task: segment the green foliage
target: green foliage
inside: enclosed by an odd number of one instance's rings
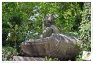
[[[34,3],[32,2],[30,3],[26,2],[28,3],[22,2],[3,2],[2,5],[2,17],[3,21],[2,19],[3,23],[2,21],[3,26],[2,24],[3,30],[3,45],[6,41],[6,39],[9,32],[11,33],[11,37],[13,38],[10,38],[11,40],[15,42],[24,41],[26,36],[26,34],[28,31],[32,31],[33,29],[34,33],[33,34],[29,34],[31,35],[30,38],[39,38],[39,36],[42,32],[42,19],[41,15],[44,14],[46,15],[48,13],[57,14],[58,16],[57,20],[55,20],[56,24],[57,25],[60,32],[61,33],[67,33],[71,32],[76,31],[78,30],[78,26],[79,26],[81,19],[80,21],[81,17],[80,19],[81,14],[81,10],[79,4],[80,3],[74,2],[76,3],[70,2],[65,2],[67,3],[61,2],[37,2],[39,3],[35,2]],[[38,32],[38,36],[34,34],[37,32]],[[33,17],[35,18],[29,20],[29,18],[30,18]],[[74,7],[75,6],[77,7]]]
[[[69,4],[69,2],[63,3],[65,2],[58,3],[60,2],[55,3],[57,2],[53,3],[55,2],[51,3],[47,3],[45,2],[43,3],[44,2],[40,3],[40,12],[41,10],[40,14],[44,13],[45,14],[50,13],[54,14],[58,14],[58,19],[55,21],[61,33],[67,33],[72,31],[71,27],[72,29],[73,27],[73,31],[77,31],[78,29],[79,24],[81,20],[81,16],[80,18],[81,14],[81,12],[82,12],[80,8],[78,3],[74,3],[70,2]],[[76,26],[76,24],[77,24],[77,25]]]
[[[58,58],[51,58],[45,57],[45,61],[59,61]]]
[[[9,61],[13,60],[13,56],[14,56],[18,55],[17,50],[14,48],[7,46],[9,47],[3,47],[2,50],[2,60],[5,61]]]
[[[82,61],[82,55],[83,51],[82,50],[79,54],[78,56],[77,54],[76,61]]]
[[[2,26],[3,30],[2,28],[3,33],[1,34],[3,34],[2,37],[3,41],[3,45],[8,45],[5,43],[9,41],[11,44],[12,41],[17,42],[21,41],[19,42],[21,42],[25,40],[25,38],[27,31],[34,29],[33,26],[35,25],[32,25],[32,21],[30,21],[28,20],[31,15],[33,15],[33,11],[32,13],[33,9],[33,7],[38,3],[26,3],[22,2],[24,3],[18,2],[3,2],[2,5]],[[7,38],[8,33],[11,33],[10,38],[9,36],[8,40],[6,40]]]
[[[84,4],[82,16],[82,22],[80,24],[80,28],[79,32],[80,36],[79,34],[79,39],[83,41],[83,43],[81,47],[82,50],[78,56],[77,55],[77,59],[75,60],[80,61],[82,60],[82,54],[83,52],[82,51],[87,51],[91,51],[91,3],[87,2],[85,3]]]
[[[91,48],[91,8],[90,3],[84,2],[86,3],[82,2],[2,2],[2,42],[3,46],[16,46],[18,47],[20,43],[26,40],[27,34],[27,33],[28,33],[29,37],[28,35],[28,39],[31,38],[37,39],[42,32],[42,14],[46,14],[45,15],[49,13],[53,14],[57,14],[58,16],[58,17],[55,21],[56,25],[58,28],[60,32],[60,33],[64,33],[78,37],[82,42],[83,40],[83,46],[82,46],[83,48],[81,49],[86,50],[90,50]],[[81,52],[80,54],[77,59],[81,58]],[[9,33],[11,34],[9,35],[11,36],[7,37]],[[27,32],[31,32],[33,33],[29,33]],[[52,60],[51,58],[50,60]]]
[[[82,16],[82,22],[79,24],[81,24],[80,27],[80,33],[79,31],[80,35],[80,38],[83,42],[83,46],[84,50],[88,50],[89,52],[91,49],[91,3],[84,3],[84,6]]]

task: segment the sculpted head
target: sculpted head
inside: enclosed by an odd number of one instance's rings
[[[51,25],[55,24],[54,20],[59,16],[56,14],[47,14],[45,18],[46,21],[45,22],[46,27],[48,24],[48,26]]]

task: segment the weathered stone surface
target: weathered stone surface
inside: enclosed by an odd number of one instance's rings
[[[54,58],[58,58],[62,60],[65,60],[74,59],[79,52],[80,50],[79,46],[76,44],[80,44],[80,41],[74,37],[62,34],[54,34],[49,37],[44,38],[40,39],[35,39],[37,40],[32,39],[28,41],[24,42],[22,42],[20,46],[21,46],[21,49],[24,50],[22,51],[26,53],[26,55],[31,56],[36,56],[45,57],[46,56]]]
[[[31,57],[19,56],[13,56],[13,60],[16,61],[44,61],[46,59],[39,57]]]

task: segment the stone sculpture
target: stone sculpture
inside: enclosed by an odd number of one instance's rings
[[[45,56],[53,58],[57,58],[61,60],[74,60],[76,56],[77,56],[80,51],[80,47],[78,45],[82,44],[81,43],[81,41],[76,38],[75,37],[64,34],[60,34],[58,29],[55,25],[53,21],[55,19],[53,14],[49,14],[48,16],[47,14],[47,20],[49,21],[49,25],[48,26],[44,23],[45,24],[45,28],[43,28],[43,37],[39,39],[29,39],[29,41],[23,42],[20,44],[21,50],[28,56],[32,56],[47,57]]]

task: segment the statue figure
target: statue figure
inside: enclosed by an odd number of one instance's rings
[[[42,38],[48,37],[52,35],[52,33],[57,33],[58,35],[59,31],[56,25],[55,24],[54,20],[59,16],[52,14],[47,14],[45,18],[44,19],[44,15],[43,14],[42,25],[42,32],[43,30],[41,37]]]

